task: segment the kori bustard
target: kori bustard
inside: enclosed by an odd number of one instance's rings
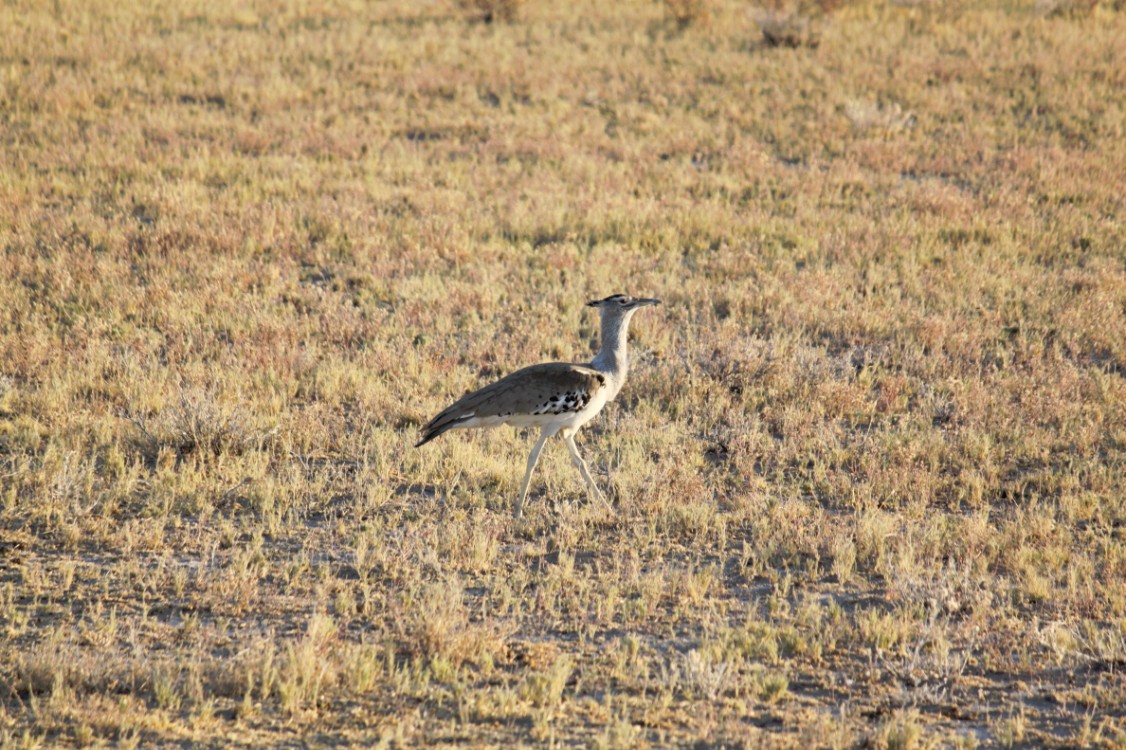
[[[633,314],[643,306],[659,304],[659,300],[616,294],[603,299],[589,302],[588,306],[599,308],[601,315],[601,349],[589,364],[545,363],[524,368],[476,391],[467,394],[436,416],[421,429],[421,438],[415,446],[421,446],[449,430],[507,424],[519,427],[539,427],[540,434],[530,454],[515,511],[517,517],[521,516],[533,471],[546,441],[555,434],[561,435],[591,495],[609,504],[593,480],[575,442],[575,434],[620,392],[628,373],[628,329]]]

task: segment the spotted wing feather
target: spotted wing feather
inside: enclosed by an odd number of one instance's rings
[[[472,420],[534,414],[556,414],[581,410],[605,384],[605,375],[589,367],[566,363],[547,363],[521,369],[483,388],[467,394],[436,416],[421,429],[422,435],[416,446],[420,446],[449,430],[463,425]]]

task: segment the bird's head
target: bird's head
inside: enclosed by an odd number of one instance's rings
[[[588,302],[586,306],[599,308],[603,315],[610,314],[623,315],[644,306],[661,304],[659,300],[650,298],[636,298],[626,294],[615,294],[603,299]]]

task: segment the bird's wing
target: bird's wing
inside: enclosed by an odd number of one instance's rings
[[[528,414],[561,413],[581,410],[606,383],[606,375],[589,367],[567,363],[545,363],[524,368],[476,391],[467,394],[435,417],[423,429],[419,446],[444,432],[470,420]]]

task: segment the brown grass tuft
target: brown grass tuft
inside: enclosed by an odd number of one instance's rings
[[[713,12],[712,8],[713,0],[665,0],[666,9],[672,20],[682,29],[694,25],[704,25],[710,22]]]
[[[517,19],[525,5],[525,0],[458,0],[458,4],[464,13],[473,20],[488,24],[496,22],[511,22]]]

